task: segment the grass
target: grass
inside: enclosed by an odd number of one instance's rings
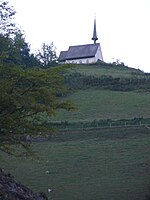
[[[115,77],[128,77],[126,78],[137,76],[142,76],[145,74],[142,71],[132,68],[125,67],[113,66],[114,65],[110,66],[103,66],[103,64],[98,64],[94,65],[78,65],[72,68],[73,73],[74,72],[78,72],[85,75],[92,75],[98,77],[103,75]]]
[[[74,93],[68,97],[75,104],[77,108],[77,110],[72,112],[62,111],[58,112],[57,115],[51,120],[58,121],[68,121],[72,122],[83,121],[90,121],[102,119],[117,119],[132,118],[136,117],[137,118],[141,117],[146,118],[150,118],[150,93],[127,92],[123,92],[104,90],[93,89],[90,89],[86,90],[79,90]]]
[[[22,158],[13,158],[3,154],[0,156],[1,166],[10,172],[14,174],[16,178],[24,184],[36,191],[42,191],[47,193],[47,189],[50,188],[54,191],[48,195],[49,199],[58,200],[110,200],[108,199],[115,200],[143,200],[147,192],[150,185],[150,156],[149,158],[150,150],[149,146],[150,142],[150,130],[142,127],[141,128],[111,129],[107,129],[99,131],[81,132],[77,132],[60,135],[51,141],[43,143],[36,143],[32,146],[37,153],[39,158],[38,160],[33,160]],[[49,170],[49,174],[45,172]]]

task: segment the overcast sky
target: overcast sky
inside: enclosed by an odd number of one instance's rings
[[[112,62],[118,59],[130,67],[139,68],[146,72],[150,72],[150,0],[9,0],[10,4],[13,5],[17,12],[15,20],[20,26],[22,30],[24,30],[26,36],[26,40],[31,46],[32,51],[40,49],[42,42],[50,43],[53,42],[57,49],[57,55],[62,50],[67,50],[69,46],[94,43],[91,39],[93,33],[94,19],[96,13],[97,34],[101,45],[104,61],[108,62]]]

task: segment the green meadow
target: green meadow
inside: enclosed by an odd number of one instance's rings
[[[49,199],[60,200],[110,200],[108,199],[115,200],[144,200],[150,185],[150,138],[150,130],[145,127],[136,128],[104,129],[97,131],[79,132],[60,134],[58,137],[51,139],[51,141],[40,143],[34,143],[32,147],[36,152],[37,158],[31,159],[21,158],[17,158],[2,154],[0,158],[1,166],[14,175],[17,180],[36,191],[41,191],[47,193]],[[52,189],[51,193],[47,192],[48,188]]]
[[[134,91],[126,92],[114,91],[104,90],[92,89],[88,89],[86,90],[79,90],[70,95],[70,96],[67,98],[73,102],[77,109],[74,111],[69,112],[61,110],[53,119],[54,120],[58,121],[65,120],[73,122],[80,121],[89,121],[103,119],[119,119],[132,118],[136,117],[139,118],[141,117],[146,118],[150,118],[150,93],[146,92],[132,92]]]

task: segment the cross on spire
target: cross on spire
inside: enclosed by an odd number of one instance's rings
[[[94,20],[94,27],[92,40],[94,41],[94,44],[96,44],[96,40],[98,40],[97,36],[96,27],[96,17]]]

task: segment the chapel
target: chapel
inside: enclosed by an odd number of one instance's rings
[[[93,44],[86,44],[82,45],[70,46],[69,47],[67,51],[61,51],[58,59],[60,63],[67,63],[84,64],[95,63],[99,61],[103,61],[103,58],[100,43],[95,42],[98,40],[96,28],[96,19],[94,19],[94,24],[93,37],[91,39],[93,40]]]

